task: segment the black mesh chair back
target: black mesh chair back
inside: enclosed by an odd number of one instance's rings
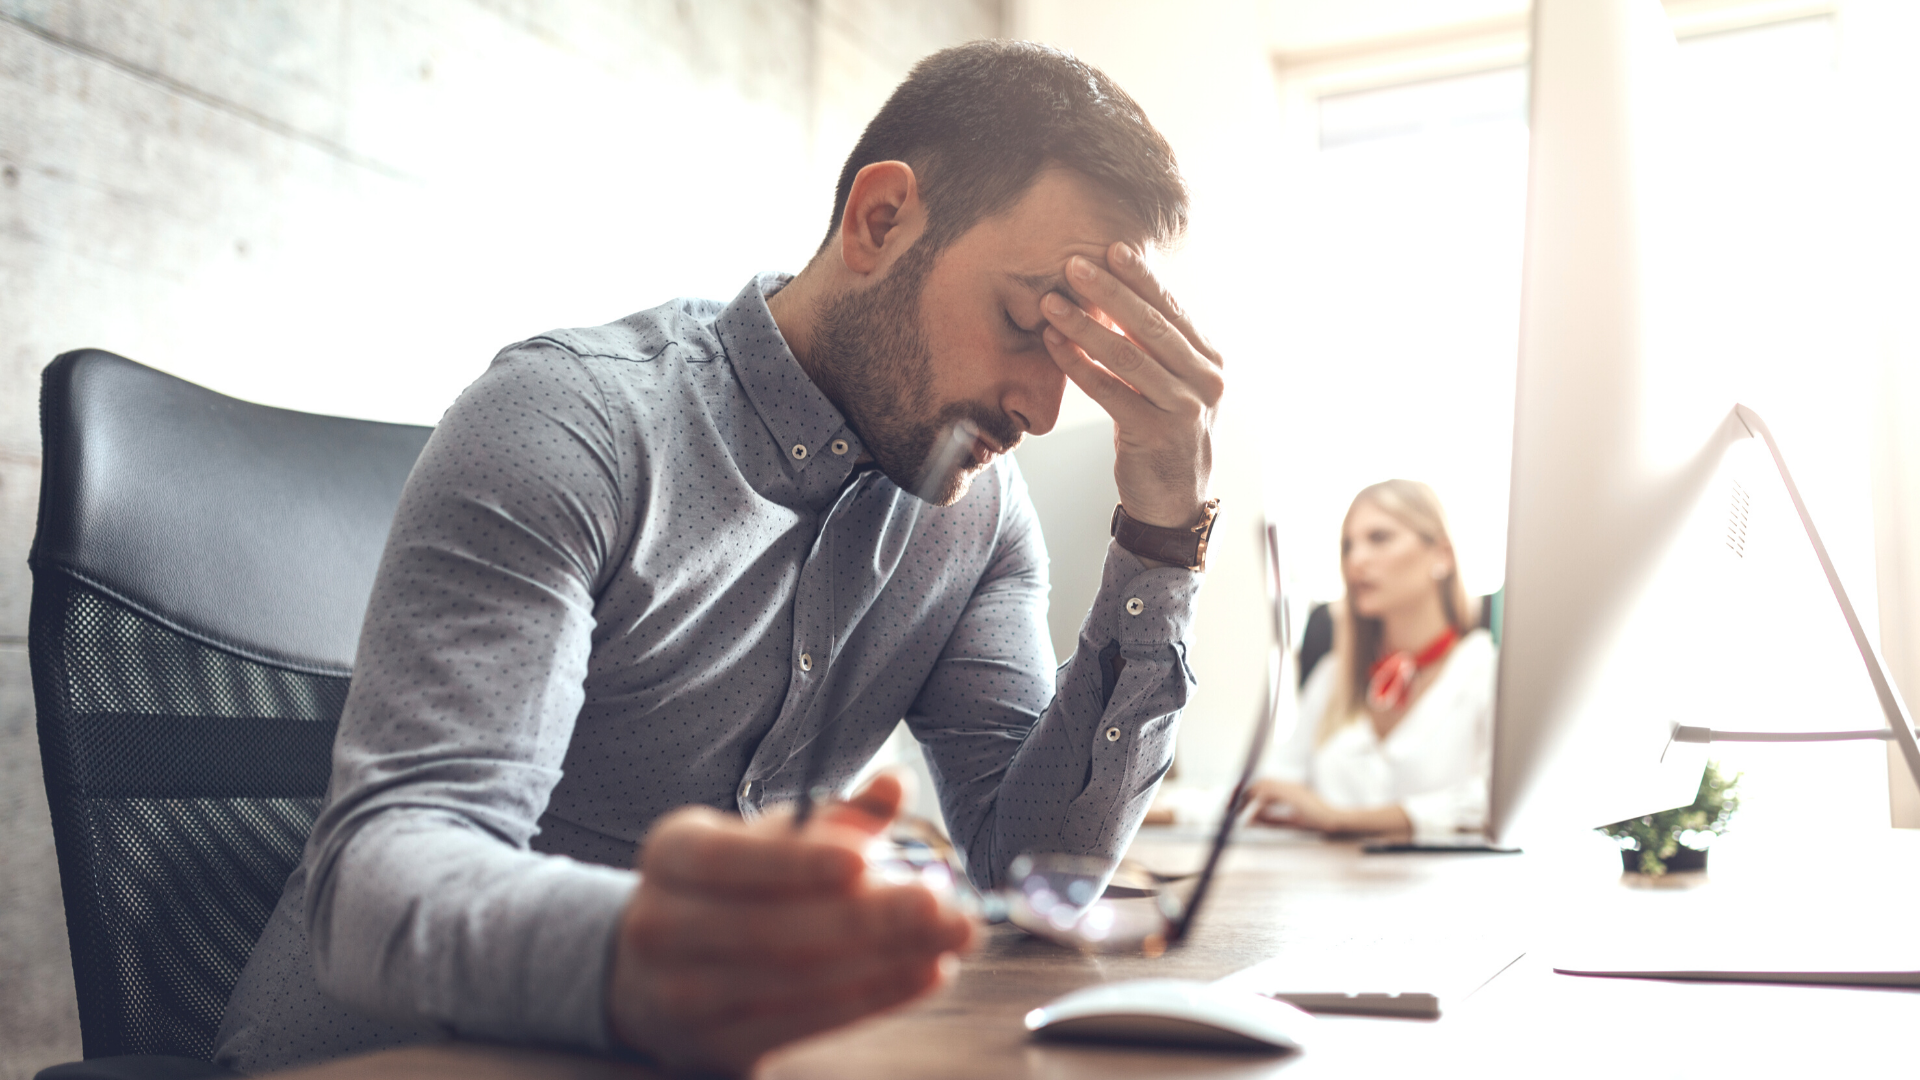
[[[161,1054],[206,1059],[231,989],[298,858],[327,786],[331,747],[367,597],[402,486],[431,429],[303,414],[231,399],[109,353],[89,350],[64,354],[44,371],[42,392],[43,476],[35,541],[29,643],[39,737],[59,861],[85,1055]]]

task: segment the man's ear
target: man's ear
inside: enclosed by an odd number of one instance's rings
[[[864,166],[854,178],[840,224],[840,245],[843,262],[852,272],[864,276],[876,272],[917,238],[925,221],[918,194],[917,179],[911,167],[902,161],[883,161]]]

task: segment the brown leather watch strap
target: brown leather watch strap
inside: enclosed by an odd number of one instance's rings
[[[1219,499],[1215,498],[1204,503],[1201,523],[1189,528],[1171,528],[1146,525],[1127,515],[1122,505],[1116,505],[1110,527],[1110,534],[1121,547],[1142,558],[1180,566],[1195,571],[1204,571],[1209,538],[1216,519]]]

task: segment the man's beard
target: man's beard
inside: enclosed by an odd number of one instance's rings
[[[865,291],[851,291],[824,304],[811,350],[812,375],[822,391],[842,412],[882,472],[899,487],[935,505],[949,506],[966,494],[973,476],[982,470],[973,457],[974,433],[990,438],[1001,450],[1011,449],[1024,433],[1010,418],[969,400],[938,405],[933,396],[933,360],[921,322],[921,294],[934,257],[918,243],[905,252],[885,279]]]

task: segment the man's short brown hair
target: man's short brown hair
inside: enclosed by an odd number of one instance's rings
[[[1180,236],[1188,222],[1188,193],[1171,149],[1134,100],[1097,69],[1056,48],[1029,42],[984,40],[936,52],[920,61],[870,122],[843,167],[823,252],[838,230],[856,174],[868,164],[899,159],[914,169],[928,214],[927,232],[921,240],[930,256],[983,220],[1014,205],[1047,166],[1065,166],[1089,180],[1141,228],[1145,241],[1162,245]]]

